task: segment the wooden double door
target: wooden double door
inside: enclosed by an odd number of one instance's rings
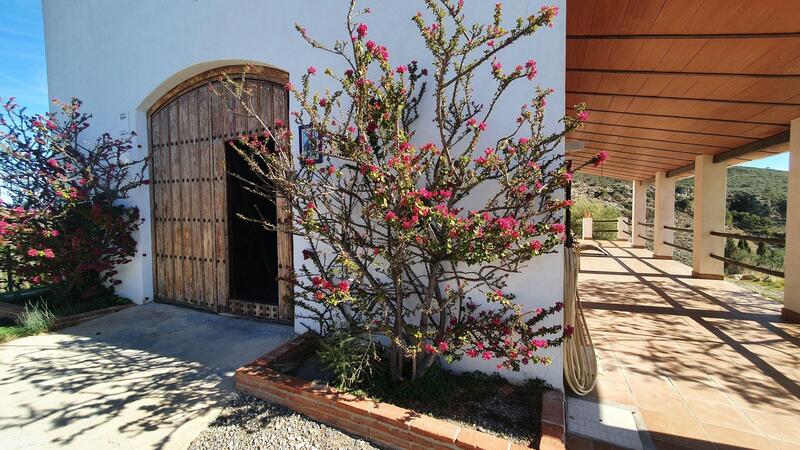
[[[156,103],[149,114],[151,160],[150,165],[153,247],[153,274],[156,300],[187,305],[217,311],[287,321],[292,320],[291,285],[278,279],[292,272],[292,235],[288,232],[270,232],[261,227],[243,227],[231,206],[231,200],[248,201],[237,189],[236,178],[229,173],[235,151],[230,150],[237,137],[264,131],[261,122],[271,127],[278,119],[288,123],[288,95],[283,87],[289,76],[284,73],[270,68],[248,68],[246,87],[252,94],[251,102],[261,120],[247,114],[239,102],[219,81],[220,75],[241,76],[243,67],[226,67],[204,73],[181,84]],[[260,258],[268,275],[255,276],[251,281],[231,272],[238,267],[250,268],[250,263],[241,258],[253,257],[240,254],[245,242],[269,242]],[[284,199],[278,198],[270,202],[279,225],[290,219],[290,212]],[[239,287],[244,281],[252,284]],[[246,291],[246,296],[236,295]]]

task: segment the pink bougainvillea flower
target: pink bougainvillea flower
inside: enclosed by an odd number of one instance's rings
[[[594,161],[595,159],[594,166],[598,167],[605,163],[605,162],[608,158],[608,152],[604,150],[602,150],[595,156]]]
[[[38,251],[35,249],[31,248],[27,250],[27,255],[31,257],[34,257],[38,255]]]
[[[526,75],[529,80],[531,80],[536,76],[538,72],[537,69],[537,65],[535,60],[530,60],[526,62],[525,66],[527,69],[527,73]]]
[[[321,301],[324,300],[325,296],[325,293],[322,291],[317,291],[314,293],[314,297],[317,301]]]
[[[414,214],[408,219],[404,221],[403,220],[402,227],[405,229],[409,229],[418,223],[418,215]]]
[[[47,160],[47,164],[51,167],[55,168],[59,166],[57,161],[53,158],[51,158]]]
[[[283,127],[285,126],[285,122],[281,119],[275,119],[274,124],[277,127]]]
[[[403,65],[399,65],[395,70],[397,73],[402,74],[403,74],[409,71],[408,70],[407,66]]]
[[[418,194],[423,198],[427,200],[427,199],[431,199],[435,194],[424,187],[418,190]]]
[[[533,240],[535,241],[531,241],[529,245],[534,251],[538,251],[541,250],[542,246],[542,243],[538,240]]]
[[[588,121],[589,115],[588,111],[582,111],[577,115],[577,119],[582,122]]]
[[[313,66],[309,66],[307,69],[307,73],[311,75],[314,75],[317,71],[317,69]]]
[[[485,131],[487,128],[487,124],[483,122],[481,122],[478,126],[478,127],[481,131]]]
[[[294,88],[293,84],[290,82],[288,82],[284,85],[284,89],[287,91],[292,91]]]
[[[438,349],[442,352],[447,352],[449,349],[450,348],[448,343],[443,341],[440,341],[438,344]]]
[[[469,349],[464,352],[470,357],[473,358],[477,357],[478,353],[478,351],[474,349]]]
[[[388,211],[385,215],[385,220],[387,221],[391,221],[397,219],[397,215],[396,213],[392,211]]]
[[[356,31],[358,35],[359,38],[362,38],[366,36],[368,31],[368,27],[366,24],[362,23],[357,26]]]
[[[482,358],[485,360],[490,360],[492,357],[492,353],[488,351],[484,351],[482,354]]]
[[[566,229],[565,225],[562,223],[553,223],[551,226],[551,230],[556,233],[563,233],[567,230]]]
[[[436,351],[435,347],[429,343],[428,343],[423,346],[425,353],[435,353]]]
[[[534,339],[532,343],[534,347],[539,348],[546,348],[548,345],[547,341],[542,339]]]
[[[348,281],[346,280],[342,280],[342,281],[338,283],[338,289],[343,292],[348,292],[350,289],[350,285]]]
[[[325,98],[321,98],[319,101],[319,105],[323,107],[326,107],[328,104],[328,100]]]

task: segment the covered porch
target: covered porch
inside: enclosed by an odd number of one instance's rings
[[[567,0],[566,113],[573,113],[572,105],[586,103],[589,115],[582,128],[568,135],[566,156],[577,168],[601,150],[608,152],[609,159],[602,167],[584,166],[582,172],[629,181],[632,185],[630,216],[620,219],[618,241],[595,242],[608,252],[583,251],[578,286],[588,327],[597,351],[599,371],[597,387],[584,398],[571,397],[567,403],[569,449],[609,448],[608,441],[627,448],[655,449],[800,448],[800,219],[800,3],[792,0],[700,0],[696,1],[656,0],[605,2],[593,0]],[[790,154],[784,236],[746,235],[726,227],[727,167],[785,152]],[[726,237],[786,247],[783,268],[766,273],[785,279],[784,303],[775,302],[724,280],[725,264],[737,264],[725,254]],[[689,224],[675,224],[675,181],[694,176],[694,187]],[[676,248],[691,254],[691,267],[672,259]],[[648,212],[647,190],[655,194]]]
[[[633,189],[629,236],[634,247],[651,245],[656,258],[671,259],[676,248],[690,251],[692,259],[691,277],[722,280],[725,264],[736,264],[724,255],[725,237],[732,237],[726,226],[727,167],[789,151],[790,155],[784,236],[770,236],[772,243],[778,242],[786,247],[783,270],[770,274],[785,278],[785,298],[781,314],[786,321],[800,322],[800,2],[790,0],[730,1],[705,0],[690,2],[663,0],[604,2],[592,0],[569,0],[567,6],[566,113],[572,113],[572,105],[584,102],[590,115],[582,127],[568,136],[566,156],[576,165],[589,161],[600,150],[608,151],[609,159],[602,167],[584,166],[582,172],[631,181]],[[690,227],[678,228],[675,222],[675,181],[694,176],[693,220]],[[653,185],[655,193],[652,218],[648,219],[646,192]],[[691,246],[683,247],[674,239],[679,232],[691,237]],[[749,242],[763,242],[763,236],[744,236]]]
[[[596,388],[587,397],[599,407],[617,406],[634,413],[640,443],[624,446],[636,448],[692,448],[696,449],[733,448],[800,448],[800,325],[785,323],[780,316],[781,305],[726,281],[692,278],[692,268],[675,261],[656,258],[650,250],[634,248],[626,241],[591,241],[606,250],[608,255],[591,250],[582,252],[579,288],[586,318],[599,359],[599,375]],[[567,443],[570,449],[610,448],[605,444],[573,434]],[[606,424],[605,434],[611,442],[627,431]]]

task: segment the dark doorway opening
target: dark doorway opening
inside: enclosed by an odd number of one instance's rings
[[[227,143],[226,148],[226,167],[228,174],[228,210],[230,298],[262,304],[277,305],[279,297],[278,290],[278,256],[277,233],[266,229],[260,224],[240,217],[261,218],[275,224],[277,212],[274,197],[271,199],[247,189],[248,181],[262,183],[236,148],[237,143]],[[268,149],[274,151],[274,143],[271,139],[267,144]]]

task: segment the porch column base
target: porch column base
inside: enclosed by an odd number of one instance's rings
[[[784,321],[794,323],[800,323],[800,312],[793,311],[784,307],[781,310],[781,317]]]
[[[694,271],[692,271],[692,277],[695,278],[702,279],[719,280],[723,280],[725,276],[721,275],[712,273],[702,273]]]

